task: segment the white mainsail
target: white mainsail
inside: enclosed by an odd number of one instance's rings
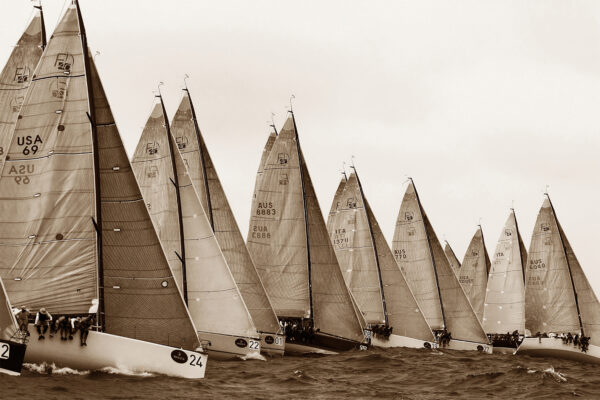
[[[12,308],[7,295],[1,277],[0,280],[0,340],[11,340],[17,331],[18,327],[14,314],[13,316]]]
[[[177,146],[176,140],[170,133],[161,96],[160,101],[156,103],[145,127],[135,152],[132,165],[151,215],[166,253],[174,255],[176,262],[183,295],[186,300],[196,329],[200,332],[205,332],[248,337],[255,336],[257,332],[217,241]]]
[[[40,5],[37,11],[13,49],[5,66],[0,74],[0,168],[1,168],[9,145],[16,120],[27,90],[33,77],[34,71],[39,61],[46,43],[46,39],[43,12]]]
[[[329,239],[326,227],[298,141],[293,114],[287,121],[275,141],[265,164],[263,174],[260,179],[249,227],[248,246],[276,313],[281,318],[311,318],[315,328],[323,333],[361,342],[363,335],[359,318],[355,311],[349,291],[345,284],[333,249]],[[252,237],[254,231],[265,232],[260,238]]]
[[[353,171],[347,181],[343,178],[334,198],[328,222],[329,230],[344,277],[367,322],[374,324],[383,324],[392,328],[394,334],[430,341],[434,340],[433,334],[420,310],[416,300],[396,262],[365,196],[357,174]],[[369,278],[363,279],[359,276],[353,276],[358,269],[358,275],[372,274]],[[368,312],[373,303],[377,305],[376,312]],[[354,257],[357,250],[366,253],[360,257]],[[379,297],[375,300],[368,295],[374,293]],[[367,230],[367,236],[360,233]],[[371,263],[366,268],[363,263]],[[374,289],[368,285],[375,285]]]
[[[527,257],[518,226],[514,210],[511,210],[500,236],[493,257],[487,285],[483,322],[485,333],[505,333],[517,331],[524,335],[525,311],[524,274]]]
[[[276,333],[280,331],[280,326],[240,231],[201,133],[198,127],[192,102],[189,91],[185,89],[180,105],[173,119],[171,130],[184,163],[195,188],[203,208],[205,210],[215,236],[248,310],[257,329],[261,332]],[[254,235],[261,235],[259,231]]]
[[[455,339],[477,342],[488,343],[488,340],[455,274],[451,268],[445,254],[421,204],[415,187],[411,179],[405,193],[397,220],[393,243],[393,249],[394,255],[428,323],[433,330],[447,329]]]
[[[444,248],[444,252],[452,269],[455,273],[457,275],[458,275],[460,270],[461,264],[450,245],[446,240]]]
[[[525,298],[525,327],[534,335],[539,332],[572,333],[584,334],[591,337],[590,344],[600,344],[600,305],[558,221],[550,199],[546,196],[537,218],[533,233],[527,261]]]
[[[98,323],[105,332],[160,344],[196,348],[199,341],[147,212],[87,45],[84,27],[75,1],[65,12],[46,48],[35,72],[21,108],[0,180],[0,221],[0,272],[11,301],[35,309],[45,307],[51,314],[86,314],[94,303],[98,302]]]
[[[483,315],[488,275],[490,267],[490,262],[485,245],[484,236],[480,225],[478,228],[471,241],[464,256],[461,266],[458,272],[459,281],[473,308],[480,322],[483,322]]]

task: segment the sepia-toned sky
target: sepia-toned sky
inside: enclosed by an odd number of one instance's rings
[[[367,197],[390,242],[408,176],[413,177],[424,206],[440,239],[448,239],[460,260],[480,220],[490,256],[513,203],[527,248],[546,184],[562,226],[596,292],[600,293],[599,208],[600,136],[600,2],[564,0],[360,1],[220,0],[172,0],[168,1],[80,0],[90,46],[102,54],[95,59],[129,155],[133,153],[153,101],[153,92],[160,80],[168,111],[172,116],[179,103],[184,74],[190,74],[188,82],[204,137],[242,231],[246,237],[254,180],[273,111],[278,128],[284,123],[291,93],[302,146],[323,212],[328,213],[343,163],[353,156]],[[25,0],[3,0],[0,6],[0,61],[3,65],[31,15],[31,3]],[[44,0],[49,35],[58,20],[64,0]]]

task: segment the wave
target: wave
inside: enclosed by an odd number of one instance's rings
[[[118,368],[112,367],[105,367],[97,371],[103,373],[111,375],[119,375],[139,377],[153,377],[156,375],[151,373],[142,371],[133,371],[122,367]]]
[[[87,375],[91,372],[89,370],[85,370],[81,371],[67,367],[58,367],[53,363],[49,364],[44,362],[40,364],[30,363],[24,363],[23,366],[29,371],[41,374],[64,375]]]
[[[250,352],[252,353],[247,353],[246,355],[238,357],[240,358],[240,359],[245,361],[248,360],[255,360],[266,361],[266,358],[261,354],[257,352]]]

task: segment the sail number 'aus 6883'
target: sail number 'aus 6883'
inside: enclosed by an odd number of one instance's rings
[[[271,202],[259,202],[257,207],[256,214],[257,215],[261,216],[268,215],[275,215],[277,214],[277,210],[273,207],[273,203]]]

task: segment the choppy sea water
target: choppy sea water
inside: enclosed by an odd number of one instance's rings
[[[323,399],[352,398],[403,399],[441,399],[445,398],[482,399],[488,398],[515,399],[600,398],[600,366],[558,359],[547,359],[524,356],[478,354],[474,352],[438,351],[403,349],[374,349],[366,351],[352,351],[333,356],[291,357],[275,359],[243,361],[208,361],[206,377],[199,382],[146,374],[134,375],[115,370],[103,371],[76,371],[68,369],[55,369],[29,364],[21,377],[11,377],[0,374],[0,399],[34,398],[39,399],[180,399],[186,398],[213,399],[235,398],[240,399]]]

